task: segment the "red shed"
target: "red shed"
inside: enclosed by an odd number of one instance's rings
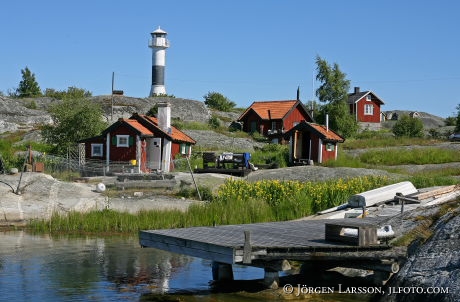
[[[307,109],[300,100],[283,100],[281,101],[257,101],[252,103],[238,119],[238,121],[243,123],[243,131],[251,133],[256,131],[269,138],[275,143],[281,142],[283,137],[283,133],[289,130],[302,121],[312,122],[313,120]]]
[[[289,140],[290,146],[290,163],[294,165],[304,164],[308,164],[312,161],[316,161],[318,163],[322,163],[332,159],[337,159],[338,153],[338,143],[343,143],[345,139],[326,126],[303,121],[284,134],[285,138]]]

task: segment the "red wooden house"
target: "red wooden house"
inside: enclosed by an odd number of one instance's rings
[[[257,101],[252,103],[238,119],[243,125],[243,131],[251,133],[256,131],[272,140],[275,143],[281,142],[283,138],[283,133],[289,130],[302,121],[312,122],[313,120],[308,110],[300,100],[285,100],[283,101]]]
[[[363,91],[361,92],[359,87],[355,87],[353,93],[348,94],[348,102],[351,114],[355,116],[356,120],[360,125],[361,129],[365,129],[376,130],[380,129],[382,118],[381,105],[384,104],[383,100],[379,98],[376,94],[371,91]]]
[[[85,144],[85,157],[89,159],[98,159],[106,162],[106,170],[109,171],[111,162],[132,162],[136,168],[136,172],[148,172],[152,170],[161,170],[166,172],[170,172],[172,159],[191,154],[191,146],[197,142],[170,124],[169,106],[161,107],[159,103],[159,118],[150,117],[145,115],[134,114],[128,119],[120,119],[103,131],[101,135],[80,141]],[[162,116],[167,122],[162,122]]]
[[[330,129],[326,126],[303,121],[285,133],[285,139],[289,140],[290,158],[290,163],[296,165],[311,164],[312,162],[322,163],[331,160],[337,159],[338,151],[338,143],[342,143],[345,139]]]

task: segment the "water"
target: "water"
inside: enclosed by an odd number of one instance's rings
[[[217,288],[209,285],[212,278],[211,261],[171,253],[151,248],[140,248],[137,237],[116,236],[112,237],[77,237],[41,235],[32,235],[22,231],[0,232],[0,301],[207,301],[212,302],[261,301],[281,301],[273,291],[259,292],[264,273],[262,269],[243,266],[233,266],[235,280],[246,280],[226,284]],[[340,295],[317,295],[307,299],[311,301],[368,301],[363,297]]]
[[[180,296],[183,301],[187,300],[194,301],[211,299],[215,301],[233,301],[242,299],[232,298],[232,294],[220,294],[211,292],[209,283],[212,278],[211,261],[179,255],[149,248],[140,248],[137,237],[52,237],[48,235],[35,236],[22,231],[0,233],[0,301],[137,301],[158,298],[157,294],[168,294],[164,298]],[[263,269],[236,266],[234,270],[235,279],[255,279],[263,277]]]

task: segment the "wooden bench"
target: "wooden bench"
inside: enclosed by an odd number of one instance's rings
[[[377,229],[374,225],[368,224],[348,222],[346,223],[325,223],[325,241],[332,241],[349,243],[353,245],[365,247],[366,246],[378,245],[379,243],[377,237]]]

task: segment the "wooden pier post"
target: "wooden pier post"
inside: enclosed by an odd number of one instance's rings
[[[266,267],[265,269],[264,267],[264,284],[267,288],[272,289],[278,289],[279,283],[279,272],[277,271]]]
[[[234,280],[233,272],[231,264],[224,263],[213,261],[212,264],[212,270],[213,280],[215,281],[230,280]]]

